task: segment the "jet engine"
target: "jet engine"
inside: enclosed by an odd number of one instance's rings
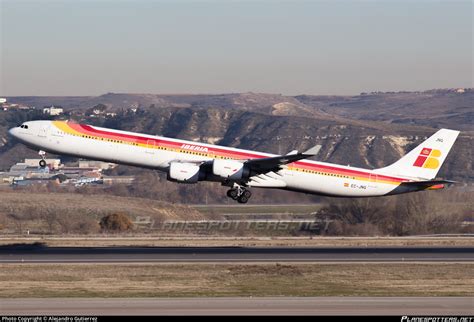
[[[214,175],[222,177],[227,179],[238,180],[249,177],[250,172],[243,162],[233,160],[229,160],[215,159],[213,161],[212,170]]]
[[[171,181],[182,183],[187,183],[189,184],[193,183],[197,183],[201,179],[203,175],[200,170],[200,166],[195,164],[191,163],[171,162],[169,167],[167,179]]]

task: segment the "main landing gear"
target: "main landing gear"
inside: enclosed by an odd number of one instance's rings
[[[238,202],[243,204],[247,203],[251,196],[252,195],[251,191],[247,190],[245,187],[238,185],[235,184],[233,188],[232,188],[227,191],[227,196],[232,199],[238,201]]]
[[[47,164],[46,163],[45,157],[46,153],[46,152],[41,150],[37,153],[40,155],[41,159],[39,162],[39,166],[44,169],[45,168]]]

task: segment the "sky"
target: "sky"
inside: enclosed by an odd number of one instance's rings
[[[100,95],[108,92],[168,94],[260,92],[289,95],[308,94],[322,94],[348,95],[374,91],[424,90],[435,88],[473,87],[473,1],[389,0],[278,1],[266,0],[255,1],[127,0],[0,0],[0,96],[49,95]]]

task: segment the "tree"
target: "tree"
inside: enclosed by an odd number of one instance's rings
[[[110,214],[102,218],[100,222],[100,226],[103,231],[120,232],[127,231],[133,229],[133,224],[129,218],[125,214],[121,213],[113,213],[115,214]]]
[[[331,203],[323,209],[328,215],[345,223],[350,224],[377,223],[378,220],[385,207],[385,200],[379,200],[368,198],[354,198],[352,199],[339,199]]]
[[[45,207],[45,208],[41,213],[41,217],[43,221],[47,224],[48,229],[48,233],[52,234],[56,231],[54,229],[56,224],[58,223],[58,210],[53,207]]]

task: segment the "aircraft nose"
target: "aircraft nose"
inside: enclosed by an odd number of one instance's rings
[[[9,135],[15,138],[17,137],[16,132],[17,134],[17,128],[11,128],[8,132]]]

